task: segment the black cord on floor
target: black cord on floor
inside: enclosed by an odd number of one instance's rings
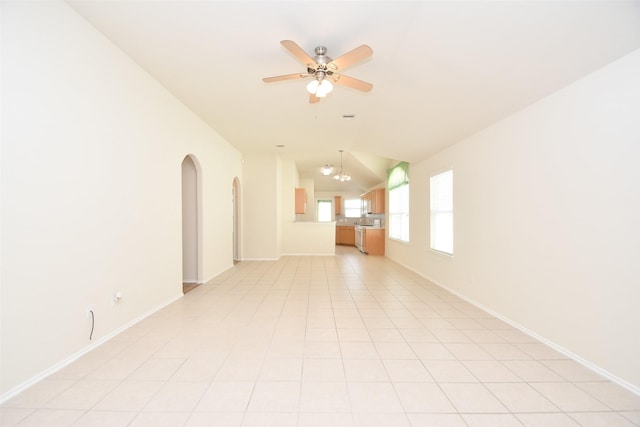
[[[95,322],[94,313],[91,309],[90,311],[92,324],[89,339],[90,341],[92,338],[92,334],[93,336]]]

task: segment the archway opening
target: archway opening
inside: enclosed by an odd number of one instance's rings
[[[182,262],[183,292],[185,293],[192,289],[200,283],[200,276],[199,271],[200,265],[199,234],[200,234],[199,219],[199,199],[198,176],[198,168],[191,155],[187,155],[182,162]]]

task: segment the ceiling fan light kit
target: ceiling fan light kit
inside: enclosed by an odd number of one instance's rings
[[[284,40],[280,43],[301,62],[306,66],[306,73],[299,73],[263,78],[264,83],[313,77],[312,81],[306,86],[309,93],[309,103],[317,103],[333,90],[333,83],[368,93],[374,86],[370,83],[360,80],[336,72],[369,57],[374,53],[368,45],[362,45],[346,53],[335,60],[326,55],[327,48],[323,46],[316,47],[314,51],[315,56],[311,57],[294,42],[290,40]]]
[[[324,79],[320,80],[312,80],[307,86],[307,90],[310,94],[314,94],[316,96],[320,98],[324,97],[333,90],[333,85],[327,80]]]

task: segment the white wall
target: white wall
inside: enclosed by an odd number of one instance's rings
[[[387,255],[410,268],[505,317],[615,377],[636,391],[640,391],[640,281],[640,166],[640,51],[639,50],[419,164],[410,164],[411,206],[411,243],[407,245],[387,241]],[[440,256],[429,250],[429,176],[450,167],[454,169],[455,245],[453,258]]]
[[[335,226],[335,222],[283,222],[282,255],[314,255],[331,256],[335,255],[335,237],[336,233]]]
[[[244,186],[243,191],[243,246],[243,260],[279,259],[283,255],[335,255],[335,228],[333,223],[319,226],[315,223],[315,215],[313,197],[313,180],[300,178],[294,161],[274,153],[244,154],[243,163]],[[306,215],[295,215],[295,187],[303,187],[307,189],[308,202]],[[308,224],[306,228],[297,224]]]
[[[88,347],[90,326],[85,309],[91,303],[97,318],[93,343],[143,315],[181,296],[182,273],[181,240],[181,162],[188,153],[194,155],[202,169],[202,226],[203,274],[205,281],[232,266],[232,225],[230,193],[234,176],[242,179],[239,153],[62,2],[2,2],[2,125],[2,315],[0,393],[5,397],[51,367]],[[124,294],[120,303],[113,307],[110,300],[116,289]]]
[[[304,180],[300,180],[296,165],[293,160],[280,158],[281,179],[279,189],[281,196],[281,213],[280,222],[293,222],[300,219],[300,215],[295,214],[295,189],[303,187]]]
[[[243,156],[243,174],[244,180],[242,196],[243,204],[242,215],[243,230],[242,259],[246,260],[257,259],[278,259],[279,255],[280,234],[279,225],[280,220],[279,213],[280,200],[279,181],[280,169],[278,156],[274,154],[253,154]]]

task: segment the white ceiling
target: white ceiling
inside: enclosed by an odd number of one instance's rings
[[[316,178],[316,191],[364,190],[384,180],[384,169],[397,160],[418,161],[486,127],[616,59],[640,47],[640,1],[632,1],[374,1],[335,2],[329,1],[169,1],[163,0],[67,1],[71,6],[243,153],[279,152],[296,160],[301,177]],[[261,78],[306,71],[304,66],[279,43],[285,39],[293,40],[312,56],[315,46],[324,45],[333,59],[364,43],[375,51],[372,57],[343,71],[347,75],[375,84],[369,94],[338,86],[319,104],[309,104],[304,80],[265,84]],[[319,168],[328,162],[339,166],[339,149],[345,149],[344,166],[355,178],[349,186],[319,176]],[[343,114],[356,114],[356,119],[342,119]]]

